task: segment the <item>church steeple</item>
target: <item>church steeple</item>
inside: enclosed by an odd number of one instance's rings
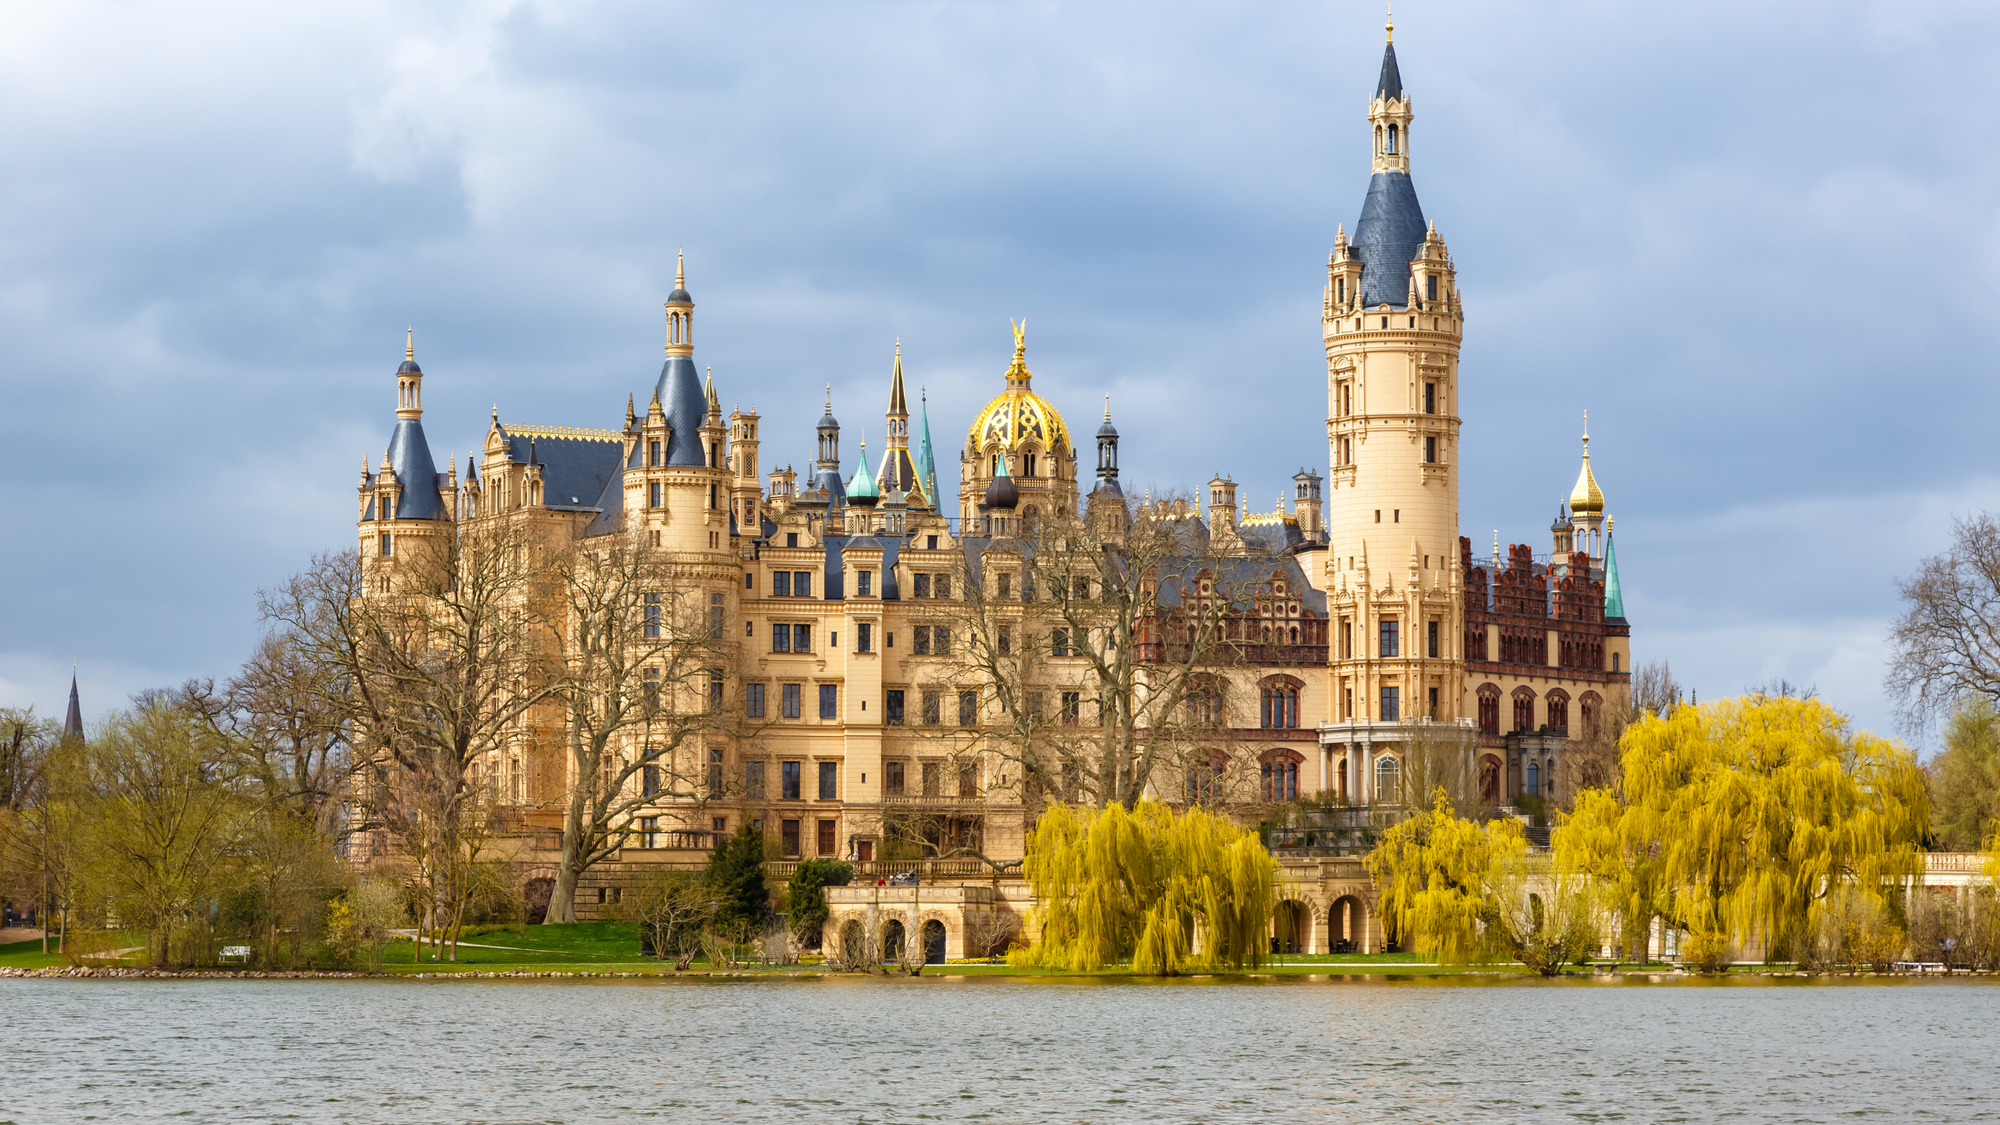
[[[65,741],[73,739],[79,742],[83,740],[84,734],[76,674],[73,670],[72,686],[69,694],[68,705],[63,731],[63,737]]]

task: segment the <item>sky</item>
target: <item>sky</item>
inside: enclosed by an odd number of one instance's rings
[[[1365,108],[1381,63],[1383,11],[1373,2],[765,3],[581,2],[79,3],[10,5],[0,55],[0,426],[11,484],[0,512],[0,704],[62,710],[73,660],[93,717],[141,689],[235,670],[258,637],[257,592],[355,538],[355,482],[387,442],[406,326],[415,326],[429,436],[439,460],[474,449],[493,409],[517,423],[611,427],[656,378],[676,251],[686,249],[698,362],[712,366],[722,403],[761,411],[764,465],[804,464],[829,383],[851,472],[859,441],[879,442],[894,344],[946,452],[1000,384],[1022,318],[1037,390],[1087,434],[1111,396],[1127,489],[1188,489],[1223,471],[1266,510],[1301,465],[1325,469],[1325,370],[1317,310],[1335,228],[1357,219],[1370,172]],[[1880,683],[1899,580],[1945,546],[1954,519],[2000,506],[1989,425],[2000,252],[2000,5],[1980,2],[1409,0],[1395,16],[1418,197],[1453,253],[1469,312],[1462,358],[1461,534],[1549,548],[1548,524],[1575,477],[1584,410],[1617,541],[1635,660],[1662,659],[1703,699],[1789,678],[1883,733],[1895,725]]]

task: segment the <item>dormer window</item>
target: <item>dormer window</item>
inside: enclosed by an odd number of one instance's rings
[[[1438,292],[1437,279],[1436,275],[1426,275],[1427,300],[1434,301],[1438,299]]]
[[[662,443],[658,440],[649,442],[648,449],[648,467],[660,467],[662,463]]]
[[[1336,281],[1336,303],[1344,304],[1346,299],[1344,278],[1338,278]]]

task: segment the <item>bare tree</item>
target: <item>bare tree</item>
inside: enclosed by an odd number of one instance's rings
[[[1443,791],[1457,817],[1479,819],[1485,810],[1476,775],[1475,754],[1478,739],[1471,728],[1454,723],[1415,719],[1402,721],[1398,785],[1402,788],[1400,806],[1405,813],[1420,813],[1434,805],[1436,793]]]
[[[719,595],[704,586],[705,568],[681,563],[622,535],[575,541],[553,568],[567,631],[564,662],[554,692],[563,709],[568,760],[560,857],[546,922],[575,922],[574,891],[581,874],[625,846],[634,834],[634,818],[639,809],[669,802],[683,811],[701,809],[708,795],[706,760],[695,760],[719,732],[729,658]]]
[[[1635,722],[1646,714],[1664,716],[1680,703],[1683,688],[1672,674],[1669,662],[1659,660],[1643,663],[1633,670],[1630,683],[1630,711],[1625,723]]]
[[[958,576],[959,597],[930,602],[932,626],[950,629],[951,655],[937,659],[933,679],[942,686],[975,691],[985,710],[980,724],[963,727],[961,755],[981,755],[1000,786],[1015,787],[1030,804],[1039,799],[1132,807],[1159,780],[1178,780],[1196,795],[1217,792],[1225,766],[1229,684],[1222,672],[1243,662],[1246,639],[1229,633],[1248,608],[1257,582],[1244,582],[1245,562],[1214,555],[1184,507],[1166,503],[1133,507],[1125,520],[1058,510],[1026,523],[1020,534],[968,552]]]
[[[54,719],[35,715],[32,709],[0,708],[0,901],[36,903],[35,914],[43,932],[43,953],[48,952],[48,933],[56,895],[61,888],[60,840],[51,835],[61,814],[49,805],[48,773],[52,757],[60,743],[61,727]]]
[[[1911,729],[1925,727],[1949,710],[1963,694],[1974,693],[2000,703],[2000,523],[1987,513],[1954,522],[1951,546],[1942,554],[1924,560],[1915,576],[1899,583],[1898,591],[1906,609],[1889,631],[1892,653],[1886,685],[1898,699],[1900,715]]]
[[[711,922],[714,912],[714,894],[699,872],[663,869],[650,875],[639,888],[634,904],[635,916],[649,935],[655,956],[662,960],[674,960],[676,971],[685,971],[702,948],[702,934]]]

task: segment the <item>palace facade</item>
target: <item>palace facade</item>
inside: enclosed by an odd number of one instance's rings
[[[536,425],[492,415],[479,455],[439,473],[422,429],[421,371],[411,347],[397,373],[398,413],[386,452],[358,483],[359,545],[371,592],[392,590],[400,556],[461,521],[491,520],[654,549],[673,559],[730,641],[725,698],[746,732],[693,747],[714,783],[703,800],[652,803],[634,814],[629,845],[578,889],[586,916],[633,865],[695,856],[747,820],[761,827],[785,858],[833,856],[879,866],[891,856],[883,828],[903,809],[941,817],[992,858],[1018,857],[1034,801],[999,762],[948,758],[931,728],[993,722],[992,701],[945,680],[929,624],[979,551],[1044,513],[1139,503],[1124,495],[1110,410],[1087,439],[1036,388],[1020,330],[991,399],[956,443],[957,495],[946,496],[925,403],[910,412],[899,345],[885,372],[886,444],[877,456],[847,454],[829,390],[808,473],[762,465],[759,414],[723,405],[695,361],[695,308],[683,265],[665,302],[666,356],[657,380],[604,429]],[[1522,542],[1479,555],[1460,523],[1460,347],[1469,315],[1446,241],[1423,214],[1412,179],[1414,109],[1390,43],[1366,116],[1373,169],[1358,221],[1334,231],[1320,321],[1327,365],[1326,474],[1301,469],[1275,511],[1251,513],[1228,477],[1207,481],[1205,509],[1181,508],[1208,546],[1258,573],[1270,605],[1257,658],[1229,671],[1228,744],[1247,761],[1229,792],[1199,795],[1258,818],[1274,804],[1302,797],[1356,810],[1400,799],[1399,773],[1410,741],[1448,732],[1470,747],[1480,796],[1502,807],[1549,794],[1565,749],[1626,708],[1631,656],[1607,506],[1585,448],[1576,483],[1543,545]],[[1344,939],[1368,947],[1370,890],[1355,861],[1324,850],[1289,864],[1297,945],[1323,950]],[[560,730],[531,730],[481,766],[523,825],[557,828],[567,778]],[[1085,684],[1083,664],[1056,651],[1041,667],[1052,692]],[[1179,804],[1196,793],[1176,775],[1156,785],[1157,798]],[[969,915],[944,917],[960,950]],[[1015,889],[960,894],[984,903]]]

